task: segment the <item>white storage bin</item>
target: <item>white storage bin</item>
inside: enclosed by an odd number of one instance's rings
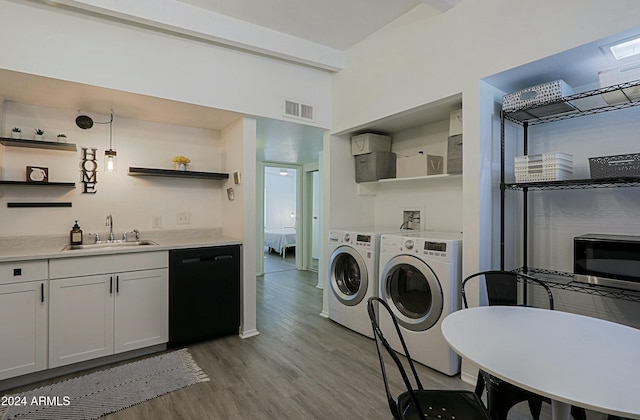
[[[462,109],[450,112],[449,131],[449,136],[461,135],[463,127],[462,120]]]
[[[620,68],[599,72],[599,84],[601,88],[616,85],[638,81],[640,81],[640,66],[638,67],[623,71]],[[628,102],[630,99],[634,101],[640,99],[640,86],[633,86],[625,89],[602,93],[602,98],[610,105],[614,105],[620,103]]]
[[[560,100],[562,97],[571,95],[575,92],[567,83],[561,80],[556,80],[521,90],[504,96],[502,108],[504,112],[512,112],[527,107],[549,103]],[[569,107],[570,110],[574,108]]]
[[[443,156],[420,154],[413,156],[398,158],[396,168],[396,178],[408,178],[439,174],[443,174]]]
[[[351,137],[351,151],[353,156],[376,152],[391,152],[391,137],[382,135],[367,133]]]
[[[559,152],[552,152],[539,154],[520,156],[515,157],[514,161],[515,165],[514,171],[516,180],[516,183],[529,182],[539,182],[571,179],[573,172],[573,158],[570,154]]]

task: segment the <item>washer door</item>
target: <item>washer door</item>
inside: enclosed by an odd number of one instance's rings
[[[416,331],[425,331],[437,323],[442,313],[443,307],[443,292],[439,281],[433,269],[425,262],[415,257],[408,255],[399,255],[392,258],[385,266],[381,278],[381,297],[390,307],[394,313],[400,325],[409,330]]]
[[[331,289],[335,297],[343,304],[349,306],[354,306],[361,302],[366,294],[368,286],[368,274],[364,259],[355,249],[349,246],[339,246],[332,254],[329,261],[329,272]]]

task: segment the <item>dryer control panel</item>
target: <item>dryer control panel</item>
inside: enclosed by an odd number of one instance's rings
[[[457,245],[458,241],[453,240],[439,240],[436,238],[423,238],[415,236],[383,235],[381,245],[381,253],[391,253],[395,252],[409,254],[434,257],[442,258],[446,258],[460,245]]]

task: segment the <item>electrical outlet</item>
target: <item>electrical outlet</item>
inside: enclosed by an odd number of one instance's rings
[[[186,212],[180,212],[178,213],[177,214],[177,224],[180,225],[190,224],[190,213]]]
[[[152,216],[152,228],[161,228],[162,226],[162,216]]]

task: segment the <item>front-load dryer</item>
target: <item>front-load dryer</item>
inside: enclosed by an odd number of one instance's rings
[[[331,230],[329,235],[328,290],[328,302],[329,318],[338,323],[350,329],[373,339],[372,329],[367,310],[367,300],[373,296],[377,296],[378,286],[379,248],[381,232],[374,229],[346,229],[344,230]]]
[[[449,314],[460,309],[461,256],[461,235],[456,233],[423,232],[419,235],[401,235],[386,234],[381,236],[379,267],[380,271],[379,290],[380,296],[390,307],[397,319],[411,357],[416,361],[450,376],[457,374],[460,370],[460,358],[448,345],[441,332],[441,322]],[[392,347],[399,352],[403,351],[392,323],[388,316],[380,315],[380,328]]]

